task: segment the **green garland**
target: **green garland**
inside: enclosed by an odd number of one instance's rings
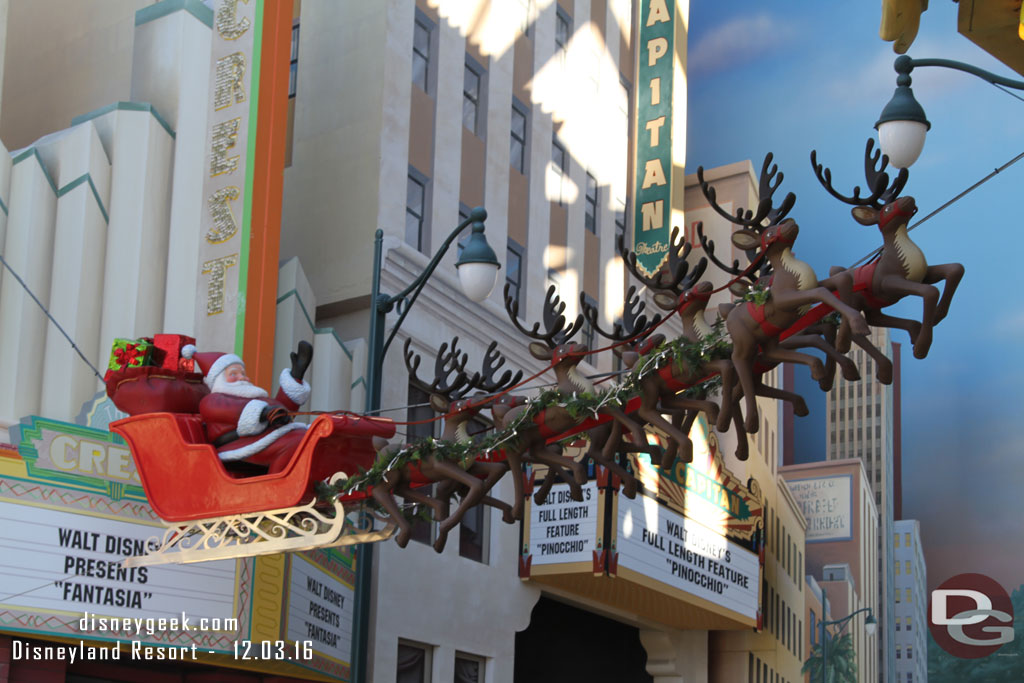
[[[769,288],[759,282],[749,286],[748,289],[741,298],[735,300],[734,303],[751,302],[758,306],[763,306],[770,299],[771,293]]]
[[[603,392],[579,392],[567,395],[555,389],[547,389],[526,403],[526,407],[512,423],[480,440],[468,442],[455,442],[426,437],[392,452],[382,452],[369,469],[363,468],[336,487],[320,481],[316,486],[317,498],[327,501],[339,495],[365,489],[382,481],[388,472],[430,458],[455,463],[467,470],[472,465],[477,454],[490,452],[516,444],[522,427],[533,423],[535,417],[548,408],[561,407],[578,421],[597,416],[601,409],[608,407],[623,409],[630,399],[638,395],[641,379],[671,362],[677,362],[681,370],[686,363],[693,367],[699,367],[713,360],[729,357],[732,349],[720,318],[713,326],[713,333],[696,342],[679,339],[668,341],[641,357],[622,381]],[[703,396],[721,387],[721,379],[717,375],[686,390],[684,396]]]

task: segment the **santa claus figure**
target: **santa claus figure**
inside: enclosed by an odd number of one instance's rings
[[[267,467],[270,474],[283,469],[304,435],[307,425],[293,422],[289,413],[297,411],[308,399],[311,391],[309,384],[302,379],[312,359],[312,346],[304,341],[299,343],[297,352],[291,354],[292,366],[283,370],[280,376],[280,388],[274,400],[268,397],[268,392],[250,382],[241,358],[235,354],[207,352],[197,353],[194,346],[188,345],[181,350],[184,358],[193,358],[204,375],[204,381],[212,392],[200,401],[199,410],[205,426],[208,441],[214,445],[221,460],[227,462],[241,461]]]

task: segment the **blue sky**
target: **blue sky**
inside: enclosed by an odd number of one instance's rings
[[[1024,365],[1015,357],[1024,347],[1024,305],[1016,300],[1013,273],[1024,227],[1018,196],[1024,177],[1022,160],[911,233],[931,264],[962,262],[967,269],[948,317],[937,329],[930,355],[924,361],[913,358],[906,333],[894,332],[894,340],[903,343],[903,517],[921,520],[930,588],[961,572],[986,572],[1009,589],[1024,583],[1024,526],[1018,506],[1024,474],[1024,395]],[[770,150],[786,177],[780,191],[798,195],[792,214],[802,228],[794,251],[823,277],[831,265],[849,265],[881,244],[877,228],[854,224],[847,207],[831,197],[816,182],[808,157],[812,148],[832,171],[835,184],[848,193],[856,183],[863,187],[863,148],[895,86],[892,45],[879,39],[880,3],[802,1],[782,3],[693,0],[690,13],[687,172],[750,158],[756,169]],[[1024,150],[1024,103],[975,77],[946,69],[920,68],[912,73],[914,92],[932,124],[922,156],[912,169],[904,195],[914,195],[924,216]],[[959,59],[1017,80],[1023,79],[956,32],[956,3],[931,2],[909,56]],[[824,394],[805,384],[813,415],[796,421],[803,452],[824,454]],[[889,309],[893,314],[920,319],[920,300],[914,298]]]

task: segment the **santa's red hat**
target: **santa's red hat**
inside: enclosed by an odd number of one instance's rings
[[[204,375],[204,382],[211,390],[217,377],[228,367],[235,364],[240,364],[244,369],[244,363],[240,357],[232,353],[210,352],[197,352],[195,345],[188,344],[182,347],[181,354],[183,358],[194,360]]]

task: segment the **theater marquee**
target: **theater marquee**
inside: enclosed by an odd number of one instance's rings
[[[757,626],[762,568],[760,550],[763,539],[763,507],[757,482],[742,483],[726,469],[704,419],[697,420],[690,434],[694,447],[694,460],[663,473],[645,454],[630,461],[643,487],[633,500],[624,497],[615,480],[602,471],[584,487],[584,501],[572,501],[566,485],[557,485],[541,505],[530,504],[528,522],[524,523],[520,577],[634,613],[675,628],[730,629]]]

